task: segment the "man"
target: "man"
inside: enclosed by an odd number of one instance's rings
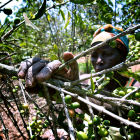
[[[119,38],[118,38],[109,44],[106,45],[92,52],[91,57],[91,61],[94,68],[96,72],[100,71],[104,69],[110,68],[126,60],[126,57],[129,51],[129,47],[128,44],[129,42],[126,36],[124,36]],[[118,34],[122,31],[122,29],[113,27],[113,26],[109,24],[100,28],[94,33],[94,37],[92,41],[91,46],[93,46],[101,42],[111,38],[112,37]],[[114,78],[118,80],[122,86],[125,86],[127,81],[129,79],[123,76],[122,76],[116,72],[114,72]],[[115,80],[111,79],[110,83],[104,88],[109,91],[113,91],[115,89],[120,86]]]

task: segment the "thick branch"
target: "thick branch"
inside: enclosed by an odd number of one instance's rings
[[[18,69],[17,69],[12,66],[10,66],[3,64],[0,63],[0,73],[7,74],[13,76],[17,76]]]
[[[19,71],[12,66],[4,65],[5,64],[0,64],[0,72],[3,73],[11,75],[11,76],[16,75],[17,75],[17,71]],[[79,95],[83,95],[88,91],[83,89],[82,89],[78,87],[71,87],[70,85],[68,86],[65,85],[65,83],[71,83],[69,82],[62,82],[61,80],[61,87],[65,87],[65,89],[71,92],[77,93]],[[103,100],[114,106],[116,106],[116,105],[120,107],[123,109],[128,109],[128,107],[122,104],[121,107],[120,105],[115,103],[114,101],[113,103],[114,100],[119,101],[119,99],[116,99],[116,98],[113,100],[113,97],[112,100],[108,100],[111,98],[107,97],[100,97],[99,95],[99,97],[95,95],[94,97],[91,95],[92,96],[88,95],[86,96],[93,98],[94,98],[98,100],[103,101]],[[59,81],[60,84],[60,80],[55,79],[51,80],[50,78],[49,82],[55,84],[53,85],[57,85],[58,81]],[[133,103],[136,104],[140,104],[138,103],[137,103],[133,101],[133,102],[131,101],[127,102],[129,101],[125,101],[126,103],[129,102],[127,103],[131,102],[130,103],[132,102],[133,105]],[[95,76],[97,76],[96,74],[95,72]],[[97,73],[100,74],[102,73]],[[122,101],[124,101],[123,99]]]

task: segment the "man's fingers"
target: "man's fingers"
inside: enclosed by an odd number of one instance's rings
[[[26,75],[25,80],[26,78],[26,87],[34,87],[36,83],[36,75],[46,66],[48,62],[44,60],[39,60],[41,61],[37,62],[30,67],[27,72]]]
[[[31,87],[35,86],[35,77],[33,75],[32,67],[30,67],[27,72],[25,79],[26,83],[26,87],[32,88]]]
[[[25,78],[26,73],[29,67],[33,65],[35,63],[41,60],[39,59],[41,58],[33,57],[35,58],[31,58],[23,62],[22,61],[19,69],[19,73],[18,74],[19,78]]]
[[[79,78],[79,69],[78,64],[76,60],[75,60],[71,63],[67,65],[69,65],[69,69],[65,75],[66,78],[73,81],[76,80],[80,79]],[[63,58],[65,62],[70,60],[71,59],[75,58],[74,57],[74,55],[70,52],[64,52],[63,57]]]
[[[47,66],[53,71],[51,72],[55,72],[59,67],[62,63],[58,60],[55,60],[49,63],[48,64]]]
[[[65,62],[70,60],[71,59],[75,58],[74,57],[74,55],[70,52],[64,52],[63,57],[63,58]]]
[[[52,73],[52,70],[48,67],[47,66],[43,68],[36,76],[36,78],[38,82],[42,82],[47,80],[51,77]]]
[[[47,80],[50,79],[50,78],[55,71],[56,70],[58,69],[61,64],[62,63],[58,60],[55,60],[49,63],[48,64],[48,65],[43,68],[36,76],[37,81],[42,82]]]

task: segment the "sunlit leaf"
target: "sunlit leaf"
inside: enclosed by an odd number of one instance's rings
[[[47,12],[47,18],[50,23],[51,18],[50,14]]]
[[[39,30],[29,19],[26,14],[27,13],[23,13],[23,16],[25,20],[25,24],[28,26],[32,27],[34,29],[38,30],[39,32]]]
[[[3,46],[7,48],[10,50],[14,51],[14,49],[8,45]]]
[[[66,21],[64,29],[66,29],[69,24],[71,17],[71,15],[69,11],[68,10],[68,14],[67,21]]]
[[[54,0],[58,3],[61,3],[65,0]]]
[[[92,76],[92,72],[91,75],[90,79],[91,83],[91,87],[92,93],[94,93],[95,87],[94,80],[93,82]]]
[[[60,11],[59,11],[64,21],[65,21],[65,16],[64,12],[60,9]]]
[[[55,52],[57,52],[58,51],[58,47],[55,43],[53,47]]]
[[[20,47],[26,46],[26,42],[22,42],[21,44],[20,42]]]

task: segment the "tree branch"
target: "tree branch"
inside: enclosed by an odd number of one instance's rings
[[[127,63],[129,64],[126,64],[123,62],[111,68],[106,69],[101,71],[94,74],[92,74],[92,77],[96,77],[96,76],[104,74],[109,72],[112,71],[121,70],[119,69],[127,68],[134,65],[140,64],[140,60],[136,60],[138,61]],[[71,82],[71,84],[72,86],[77,84],[88,79],[90,79],[91,75],[90,76],[88,76],[85,78]]]
[[[96,99],[106,101],[106,102],[111,101],[119,101],[121,103],[125,103],[132,104],[138,106],[140,106],[140,103],[132,100],[126,100],[121,98],[109,97],[104,96],[99,94],[98,94],[94,96]]]
[[[18,69],[17,69],[12,66],[10,66],[3,64],[0,63],[0,73],[7,74],[11,76],[17,76]]]
[[[69,131],[71,140],[75,140],[75,134],[74,131],[75,133],[72,122],[69,115],[66,103],[65,102],[64,94],[62,91],[61,94],[60,93],[64,107],[65,112],[68,123]]]
[[[128,126],[129,126],[129,125],[134,127],[138,129],[140,129],[140,125],[137,124],[131,121],[125,119],[121,117],[120,117],[117,115],[107,110],[102,106],[100,106],[90,102],[74,93],[69,92],[61,88],[55,86],[49,83],[47,83],[43,82],[43,85],[53,88],[58,91],[63,92],[72,96],[88,105],[89,105],[100,112],[102,112],[114,118],[115,119],[116,119],[121,122]]]
[[[0,5],[0,9],[12,1],[14,0],[10,0],[1,6]]]

